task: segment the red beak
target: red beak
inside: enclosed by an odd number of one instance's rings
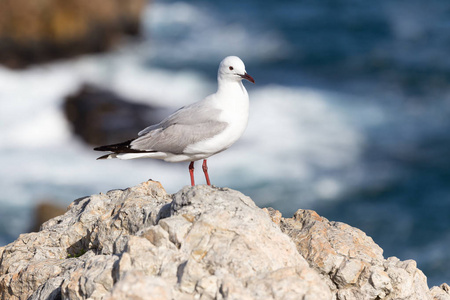
[[[247,80],[253,83],[255,83],[254,79],[249,74],[245,73],[244,75],[240,75],[241,77],[242,78]]]

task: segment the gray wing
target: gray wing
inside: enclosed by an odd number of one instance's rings
[[[138,138],[131,142],[131,148],[137,150],[169,152],[175,154],[182,154],[184,149],[190,145],[212,137],[223,131],[228,124],[225,122],[216,121],[221,111],[219,109],[211,108],[202,101],[180,109],[159,123],[148,127],[141,131]]]

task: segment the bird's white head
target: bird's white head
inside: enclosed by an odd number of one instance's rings
[[[246,73],[245,66],[243,62],[239,57],[235,56],[228,56],[221,61],[218,72],[218,77],[219,81],[221,80],[240,81],[243,79],[249,80],[250,82],[255,83],[254,79]]]

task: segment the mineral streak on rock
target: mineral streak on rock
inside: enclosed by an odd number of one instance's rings
[[[413,261],[401,261],[395,258],[383,259],[381,248],[360,230],[339,222],[331,222],[312,211],[299,210],[292,219],[283,218],[276,209],[259,209],[250,198],[234,190],[205,186],[186,187],[173,195],[168,195],[158,182],[149,181],[125,190],[116,190],[75,200],[64,215],[54,218],[43,224],[39,232],[23,234],[14,242],[0,249],[0,299],[261,299],[422,299],[450,300],[448,284],[428,290],[425,277]]]

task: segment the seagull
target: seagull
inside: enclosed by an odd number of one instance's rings
[[[194,173],[194,162],[203,159],[202,167],[207,185],[211,185],[208,173],[207,159],[211,156],[226,150],[241,137],[248,123],[249,107],[249,99],[247,91],[242,82],[243,78],[255,84],[254,79],[247,73],[243,62],[238,56],[228,56],[222,60],[219,66],[217,78],[218,86],[216,93],[208,96],[202,100],[183,107],[179,109],[159,123],[148,127],[139,132],[136,138],[121,143],[97,147],[93,150],[112,152],[96,159],[110,159],[114,158],[123,159],[148,158],[160,159],[169,162],[190,162],[189,169],[191,185],[195,186]]]

